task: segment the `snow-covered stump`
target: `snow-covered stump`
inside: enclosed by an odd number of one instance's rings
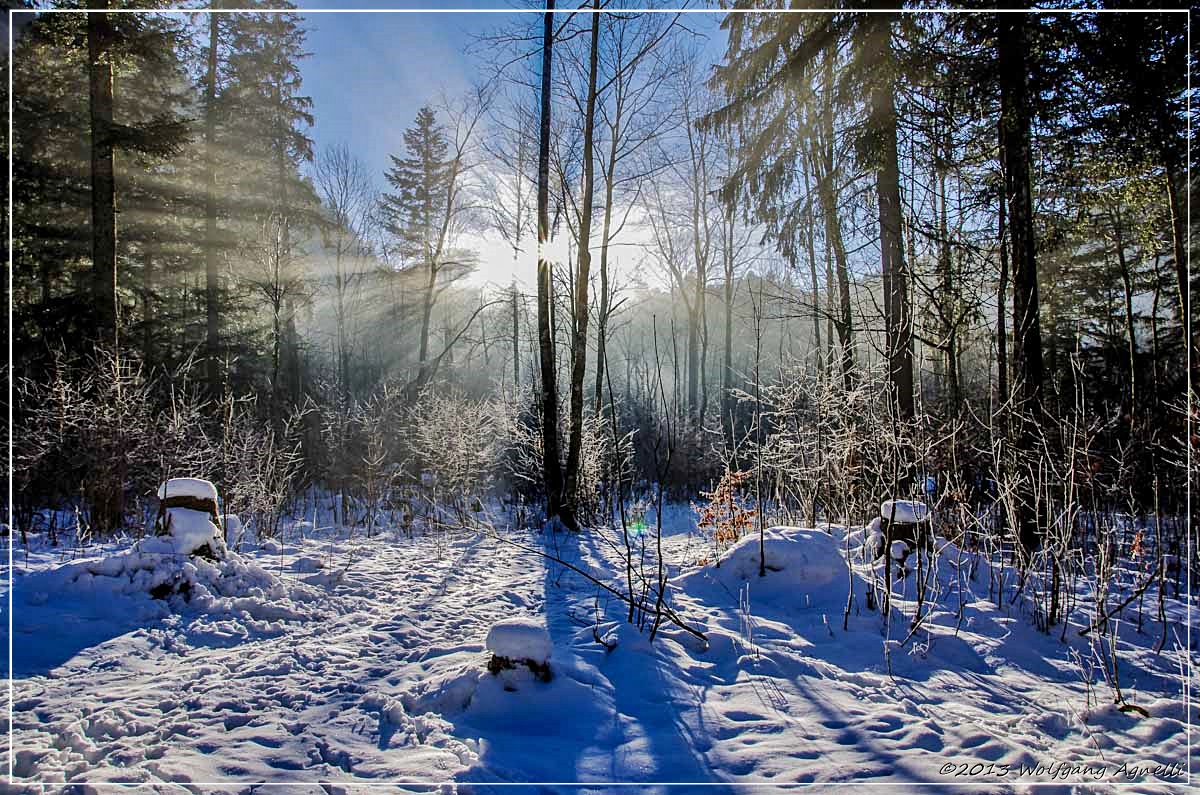
[[[879,537],[876,549],[876,560],[887,554],[901,565],[897,576],[903,576],[908,557],[915,551],[932,551],[934,542],[931,518],[931,513],[925,504],[917,501],[897,500],[889,500],[881,503],[878,529]]]
[[[219,500],[216,488],[211,482],[196,478],[174,478],[161,484],[157,493],[159,501],[158,516],[155,527],[155,535],[170,541],[174,552],[218,561],[225,555],[225,544],[220,522]]]
[[[549,681],[552,675],[549,665],[552,649],[552,642],[546,629],[533,618],[514,618],[500,621],[494,624],[487,635],[485,646],[493,654],[488,664],[488,671],[497,676],[503,671],[527,667],[540,681]]]

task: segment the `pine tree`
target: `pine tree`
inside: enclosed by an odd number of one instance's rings
[[[1079,24],[1080,71],[1089,86],[1099,86],[1106,101],[1096,102],[1092,91],[1081,97],[1074,110],[1098,136],[1105,151],[1113,158],[1129,161],[1154,163],[1162,170],[1165,202],[1170,214],[1171,250],[1176,279],[1176,305],[1185,340],[1196,340],[1187,299],[1190,288],[1187,270],[1186,142],[1187,74],[1187,23],[1181,15],[1158,13],[1134,13],[1130,14],[1101,14],[1082,18]],[[1200,348],[1192,353],[1192,390],[1200,390]],[[1119,0],[1104,5],[1114,8],[1126,8],[1130,5]]]
[[[778,237],[786,240],[804,199],[793,191],[800,170],[794,167],[798,145],[810,151],[825,220],[826,244],[836,254],[842,309],[843,376],[849,386],[850,328],[848,275],[837,220],[837,199],[832,190],[832,115],[836,98],[866,96],[865,119],[851,130],[858,158],[875,176],[891,393],[899,418],[910,419],[914,414],[911,311],[902,238],[895,96],[898,82],[909,67],[901,58],[895,39],[902,22],[896,14],[847,12],[831,14],[731,14],[723,25],[731,32],[725,63],[718,67],[713,81],[724,90],[727,103],[704,120],[729,132],[751,130],[743,148],[742,167],[728,183],[725,192],[739,190],[755,203],[755,214],[773,226]],[[849,44],[850,59],[835,70],[834,60],[841,44]],[[819,85],[824,97],[816,102],[804,87]],[[861,3],[864,8],[882,7],[878,2]]]
[[[313,122],[311,98],[303,94],[300,62],[307,54],[303,48],[306,34],[300,16],[291,13],[267,12],[229,15],[228,87],[219,98],[227,125],[226,135],[237,153],[237,172],[230,174],[231,197],[225,211],[247,224],[242,231],[253,237],[268,222],[279,226],[283,259],[296,268],[303,268],[303,252],[297,249],[297,241],[316,225],[320,203],[310,182],[301,175],[300,166],[313,159],[313,143],[306,132]],[[277,419],[285,401],[298,402],[305,382],[297,323],[297,308],[307,299],[308,291],[294,289],[287,294],[282,317],[282,370],[272,389]]]
[[[395,238],[400,256],[409,268],[419,270],[423,276],[421,288],[419,350],[418,355],[421,371],[418,380],[424,383],[428,365],[431,316],[436,300],[443,263],[441,255],[445,242],[445,225],[448,221],[451,190],[447,139],[432,108],[426,105],[418,111],[413,126],[404,132],[406,157],[391,156],[392,165],[384,177],[396,192],[384,194],[381,200],[386,219],[383,228]]]
[[[185,32],[178,21],[153,15],[95,13],[28,17],[16,44],[14,79],[14,298],[20,308],[13,321],[42,346],[23,346],[20,357],[31,366],[50,345],[85,352],[94,341],[115,342],[118,305],[132,344],[145,339],[146,309],[174,299],[168,290],[146,291],[143,276],[150,272],[163,284],[177,285],[177,276],[195,266],[193,256],[186,246],[187,233],[171,223],[177,213],[186,216],[194,199],[180,156],[190,140],[185,107],[189,100],[180,53]],[[122,78],[114,91],[109,84],[108,72],[119,68]]]

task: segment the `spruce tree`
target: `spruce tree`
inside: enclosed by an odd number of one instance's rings
[[[392,165],[384,177],[396,192],[384,194],[381,200],[386,217],[385,230],[396,239],[398,252],[409,268],[421,272],[420,324],[418,358],[422,372],[428,366],[430,326],[441,264],[439,260],[439,239],[449,193],[446,137],[431,106],[424,106],[418,112],[413,126],[404,132],[406,157],[391,156]]]

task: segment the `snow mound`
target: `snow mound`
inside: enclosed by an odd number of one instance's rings
[[[202,500],[210,500],[216,505],[218,498],[217,490],[214,484],[209,481],[198,478],[174,478],[168,480],[160,485],[157,494],[158,499],[163,500],[172,497],[187,497]]]
[[[929,515],[928,507],[923,503],[918,501],[898,500],[887,500],[880,505],[880,516],[893,522],[898,523],[909,524],[924,521]]]
[[[168,508],[165,513],[164,526],[165,535],[160,537],[171,543],[171,549],[161,551],[182,554],[191,554],[207,546],[215,556],[220,556],[224,551],[223,533],[211,521],[209,515],[203,512],[187,508]]]
[[[309,603],[319,600],[322,593],[305,585],[281,579],[232,551],[216,562],[179,553],[174,538],[165,536],[144,538],[127,551],[103,557],[76,560],[26,577],[21,585],[30,604],[45,604],[52,598],[60,604],[73,598],[85,599],[90,606],[117,619],[134,606],[135,612],[148,613],[145,609],[157,604],[157,614],[192,612],[229,619],[240,625],[237,635],[252,632],[276,634],[283,629],[279,622],[304,621],[317,617]]]
[[[497,656],[513,660],[528,660],[545,666],[551,656],[553,646],[548,632],[538,620],[527,618],[514,618],[500,621],[492,626],[487,636],[485,644],[487,649]]]
[[[728,593],[736,594],[749,583],[751,600],[785,601],[804,605],[827,604],[834,600],[844,604],[849,580],[849,570],[836,539],[820,530],[805,528],[775,527],[765,531],[763,541],[766,575],[760,578],[760,540],[758,534],[750,534],[739,541],[722,556],[717,567],[708,566],[683,574],[672,582],[691,593],[714,585]]]

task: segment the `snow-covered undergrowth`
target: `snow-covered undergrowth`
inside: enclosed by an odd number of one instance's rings
[[[472,792],[507,792],[488,782],[544,781],[875,782],[919,792],[922,784],[972,782],[991,792],[1033,791],[1029,783],[1059,779],[1065,793],[1075,781],[1134,782],[1133,791],[1158,791],[1167,779],[1147,769],[1187,759],[1179,648],[1153,653],[1156,625],[1119,631],[1122,687],[1151,717],[1119,712],[1097,676],[1089,642],[1072,630],[1066,643],[1036,631],[1019,603],[997,607],[987,592],[987,566],[950,547],[941,553],[932,612],[909,638],[914,577],[898,582],[891,627],[864,606],[870,563],[861,563],[862,530],[778,528],[766,541],[767,577],[758,577],[758,538],[748,538],[724,555],[721,567],[694,568],[703,544],[683,521],[664,539],[670,602],[707,643],[666,622],[653,642],[624,620],[626,606],[571,570],[484,534],[414,538],[391,530],[374,539],[293,523],[285,542],[243,549],[221,564],[149,556],[125,543],[67,562],[52,550],[17,551],[14,602],[16,782],[200,782],[197,791],[244,792],[248,782],[327,782],[331,792],[359,783],[452,782]],[[609,531],[554,535],[507,529],[504,537],[547,551],[620,588],[620,541]],[[487,635],[497,622],[518,617],[549,633],[551,681],[522,668],[488,674]],[[191,586],[154,600],[143,586],[178,577]],[[1178,623],[1183,604],[1171,600],[1171,617]]]

